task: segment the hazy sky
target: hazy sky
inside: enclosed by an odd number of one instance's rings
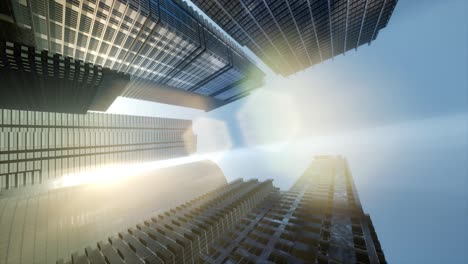
[[[371,215],[387,259],[391,263],[464,263],[468,258],[468,123],[468,7],[465,0],[428,0],[422,1],[400,0],[388,25],[370,46],[364,46],[285,79],[272,75],[268,76],[266,85],[248,97],[208,113],[196,110],[150,103],[140,104],[134,100],[121,98],[113,104],[109,112],[194,119],[194,131],[198,134],[198,152],[226,151],[218,162],[227,178],[273,178],[278,187],[287,188],[304,170],[315,154],[342,154],[348,158],[364,209]]]

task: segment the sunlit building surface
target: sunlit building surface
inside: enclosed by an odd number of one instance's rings
[[[185,120],[119,115],[99,113],[89,113],[85,115],[15,110],[0,110],[0,193],[5,189],[37,184],[65,175],[85,172],[94,170],[103,166],[158,160],[186,156],[196,151],[196,137],[192,131],[192,121]]]
[[[103,240],[114,234],[138,223],[143,219],[148,218],[158,212],[162,212],[226,184],[226,180],[222,172],[213,162],[201,161],[157,170],[151,170],[138,175],[134,173],[118,180],[107,181],[100,184],[87,184],[56,188],[52,186],[35,186],[19,189],[14,189],[3,192],[0,196],[0,263],[8,264],[55,263],[60,258],[70,258],[71,254]]]
[[[246,56],[242,50],[218,31],[184,2],[177,0],[100,0],[77,0],[73,1],[57,0],[46,1],[42,0],[23,1],[19,0],[6,0],[0,7],[0,26],[8,35],[4,34],[0,37],[13,42],[35,47],[39,51],[46,50],[51,54],[56,54],[129,75],[131,81],[122,89],[117,89],[108,95],[108,100],[121,96],[209,110],[233,101],[246,95],[253,89],[261,86],[264,74]],[[105,103],[92,110],[105,111],[109,105]]]
[[[263,202],[268,195],[279,192],[273,186],[271,181],[259,182],[255,180],[245,181],[237,180],[205,194],[158,215],[150,218],[105,240],[98,242],[97,246],[87,247],[85,251],[78,252],[71,257],[72,263],[87,263],[88,259],[92,263],[102,263],[106,260],[110,263],[162,263],[199,263],[200,253],[207,253],[211,244],[229,231],[248,213],[255,207]]]
[[[386,26],[398,0],[280,0],[276,1],[268,0],[192,0],[196,5],[240,44],[249,48],[273,70],[283,76],[287,76],[357,47],[375,40],[380,30]]]
[[[289,191],[281,192],[272,185],[271,181],[260,182],[252,180],[246,182],[238,180],[163,213],[154,216],[109,238],[72,255],[68,259],[73,263],[102,263],[106,260],[110,263],[175,263],[386,263],[380,244],[369,216],[363,212],[355,187],[346,162],[342,157],[317,157]]]

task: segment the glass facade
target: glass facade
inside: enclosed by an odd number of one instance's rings
[[[88,171],[107,165],[159,160],[185,156],[194,152],[196,148],[196,138],[191,129],[192,122],[188,120],[183,120],[95,113],[89,113],[85,115],[15,110],[0,110],[0,190],[40,183],[63,175]]]
[[[248,47],[260,58],[277,73],[287,76],[364,44],[369,43],[376,38],[379,30],[386,26],[396,4],[398,0],[258,0],[194,0],[193,2],[239,43]]]
[[[37,49],[56,53],[131,75],[132,80],[122,95],[123,96],[146,100],[138,97],[140,86],[152,86],[156,93],[159,86],[186,91],[204,96],[208,96],[237,82],[263,78],[264,74],[253,64],[239,48],[210,25],[182,0],[59,0],[33,0],[29,1],[11,0],[15,15],[20,18],[18,24],[25,28],[31,28]],[[238,90],[236,95],[260,86],[261,82],[246,82],[244,90]],[[237,89],[235,85],[230,89]]]

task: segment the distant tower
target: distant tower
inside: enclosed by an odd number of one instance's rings
[[[288,192],[280,192],[272,186],[271,181],[260,183],[255,180],[246,182],[236,181],[160,215],[147,220],[133,228],[98,244],[98,248],[87,248],[85,253],[73,254],[73,263],[85,263],[89,260],[93,263],[101,263],[105,258],[111,263],[119,263],[123,261],[134,263],[212,263],[386,263],[385,258],[369,216],[363,213],[345,158],[330,156],[323,156],[316,159]]]
[[[263,204],[242,220],[236,228],[218,241],[213,244],[209,254],[202,256],[203,260],[208,263],[252,263],[256,262],[267,263],[386,263],[384,256],[373,226],[369,216],[363,212],[354,184],[345,159],[338,157],[323,156],[316,159],[289,191],[281,194],[277,199]]]

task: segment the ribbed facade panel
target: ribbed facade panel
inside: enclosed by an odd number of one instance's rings
[[[87,248],[86,251],[72,256],[72,262],[80,260],[85,261],[93,259],[103,262],[106,257],[112,263],[119,263],[123,261],[131,263],[199,263],[201,254],[207,254],[210,247],[222,236],[232,231],[234,226],[254,208],[265,201],[265,197],[278,192],[273,186],[271,181],[259,182],[255,180],[246,181],[238,180],[231,183],[151,218],[117,235],[109,237],[108,241],[98,243],[98,249]]]

